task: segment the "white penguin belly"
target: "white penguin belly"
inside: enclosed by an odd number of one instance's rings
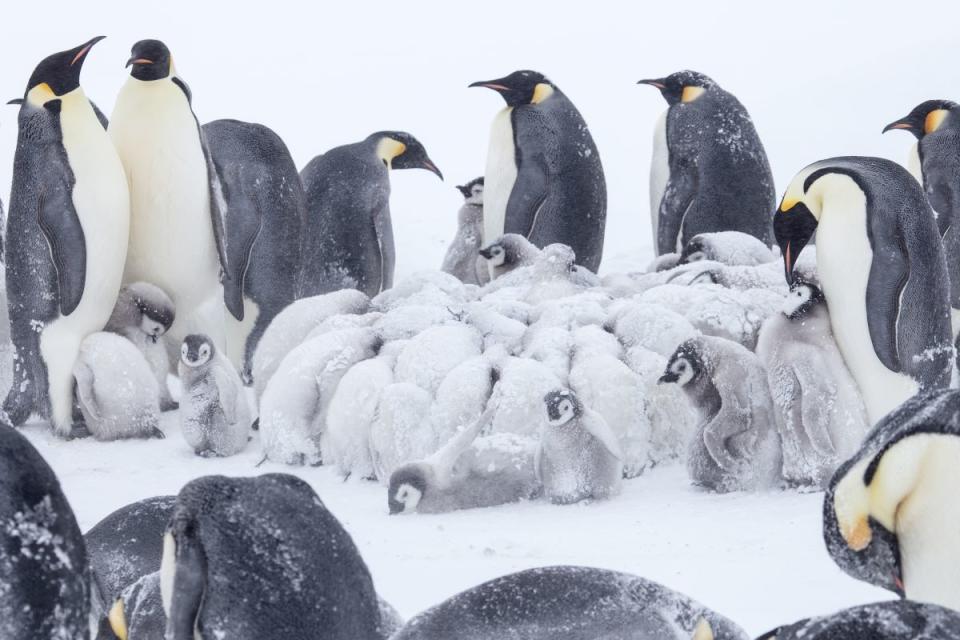
[[[668,110],[663,112],[656,122],[654,130],[653,145],[653,152],[651,162],[649,188],[651,222],[653,235],[652,240],[655,251],[658,245],[659,211],[661,201],[669,179],[669,153],[667,144],[666,123]]]
[[[916,487],[899,508],[896,519],[896,528],[901,552],[903,577],[907,598],[928,602],[960,610],[960,506],[957,502],[955,488],[960,482],[960,438],[944,436],[929,447]]]
[[[483,243],[488,244],[502,235],[504,231],[506,208],[517,177],[517,171],[512,120],[511,122],[512,108],[508,107],[498,113],[492,124],[484,182],[483,229]]]
[[[913,143],[908,154],[907,167],[908,171],[923,185],[922,166],[918,149],[918,143]]]
[[[911,377],[889,370],[878,358],[870,335],[866,303],[866,294],[873,254],[867,235],[866,205],[863,193],[858,189],[849,189],[847,196],[833,198],[822,212],[817,235],[817,268],[830,311],[831,325],[840,351],[863,396],[870,424],[874,424],[889,412],[918,391],[918,384]]]

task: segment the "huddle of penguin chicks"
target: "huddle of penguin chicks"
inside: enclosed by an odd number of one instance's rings
[[[81,345],[80,354],[74,368],[78,404],[88,430],[93,437],[103,441],[130,438],[164,438],[159,426],[161,412],[179,409],[182,432],[188,444],[201,456],[229,456],[240,452],[248,443],[251,420],[242,382],[237,371],[206,335],[188,335],[181,346],[178,370],[182,391],[179,404],[173,399],[166,379],[171,370],[168,350],[164,337],[175,319],[175,304],[161,288],[146,282],[136,282],[122,287],[114,310],[103,331],[88,336]]]

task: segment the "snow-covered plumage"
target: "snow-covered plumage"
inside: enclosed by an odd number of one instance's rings
[[[396,382],[407,382],[417,385],[431,393],[435,393],[448,373],[465,360],[480,355],[483,344],[480,335],[476,330],[461,324],[447,326],[431,327],[413,337],[398,356],[395,371]]]
[[[771,250],[769,246],[754,236],[737,231],[720,231],[709,233],[702,233],[691,237],[683,248],[680,259],[680,263],[689,263],[704,260],[714,261],[731,266],[754,266],[762,264],[775,262],[778,258]]]
[[[394,471],[404,463],[425,458],[433,454],[454,432],[453,428],[441,435],[434,429],[430,419],[432,398],[430,393],[414,384],[401,382],[389,385],[382,390],[370,434],[370,449],[373,466],[377,479],[385,485]]]
[[[547,393],[563,386],[561,381],[551,369],[542,363],[526,358],[508,357],[501,360],[499,380],[495,386],[489,406],[497,408],[490,431],[497,433],[512,433],[524,436],[537,437],[546,423],[546,414],[543,408],[543,399]]]
[[[700,333],[683,315],[658,304],[627,300],[623,304],[612,307],[606,324],[626,348],[641,347],[655,352],[665,357],[669,357],[680,343],[696,336]]]
[[[898,600],[868,604],[854,607],[829,615],[807,619],[781,627],[759,637],[758,640],[835,640],[840,638],[882,640],[960,640],[960,613],[940,606],[908,600]]]

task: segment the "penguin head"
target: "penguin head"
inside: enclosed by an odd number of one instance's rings
[[[400,467],[391,474],[388,491],[388,507],[391,515],[410,513],[414,512],[423,497],[427,493],[428,478],[431,474],[430,469],[425,463],[410,463]]]
[[[151,284],[144,282],[136,282],[126,286],[140,316],[140,329],[150,337],[154,342],[168,331],[175,318],[175,311],[173,302],[162,290]]]
[[[783,257],[786,281],[791,284],[795,280],[794,267],[801,252],[816,232],[822,208],[823,195],[821,188],[813,188],[817,181],[829,173],[826,169],[815,169],[811,166],[800,172],[790,184],[773,218],[774,233]]]
[[[503,243],[502,244],[501,239],[490,243],[483,247],[479,251],[479,255],[487,261],[489,266],[498,267],[507,263],[507,250]]]
[[[483,199],[484,177],[481,176],[463,185],[456,186],[464,197],[467,204],[483,205]]]
[[[675,383],[682,387],[687,385],[696,380],[703,371],[703,364],[697,344],[694,340],[687,340],[679,345],[668,362],[664,373],[658,380],[658,384]]]
[[[520,70],[502,78],[486,81],[473,82],[469,87],[482,87],[491,89],[498,92],[504,99],[508,106],[515,107],[527,104],[538,104],[549,98],[557,89],[555,85],[541,73],[530,70]]]
[[[159,40],[147,39],[134,44],[131,51],[131,56],[125,65],[131,68],[130,75],[137,80],[146,81],[153,81],[163,79],[173,75],[172,57],[167,46]]]
[[[717,85],[710,77],[695,71],[683,70],[662,78],[640,80],[637,84],[644,84],[652,86],[660,90],[664,98],[670,106],[683,103],[689,103],[698,99],[706,92]]]
[[[682,250],[678,264],[685,264],[710,259],[705,244],[705,239],[701,234],[693,237],[689,240]]]
[[[892,130],[905,130],[910,132],[919,140],[940,128],[946,120],[950,119],[954,111],[958,107],[957,103],[947,100],[928,100],[918,105],[906,116],[889,124],[883,129],[883,133]]]
[[[583,407],[576,395],[572,391],[564,389],[551,391],[545,395],[544,399],[547,411],[548,424],[553,427],[565,425],[572,420],[581,416],[583,412]]]
[[[208,336],[200,334],[193,334],[187,336],[184,340],[181,347],[181,361],[187,366],[191,368],[196,368],[201,367],[208,363],[213,357],[215,353],[215,348],[211,340]]]
[[[430,160],[424,147],[415,137],[408,133],[399,131],[383,131],[372,134],[368,139],[376,142],[376,152],[378,157],[388,169],[410,169],[414,168],[425,169],[435,174],[442,180],[443,175],[434,163]]]
[[[826,301],[821,289],[817,285],[803,277],[795,277],[789,292],[782,311],[786,317],[792,320],[798,320],[804,318],[813,308]]]
[[[26,101],[35,107],[46,106],[52,102],[78,89],[81,70],[86,57],[94,45],[106,37],[98,36],[81,45],[69,50],[50,55],[40,62],[29,79],[23,100],[13,100],[10,104],[20,104]]]

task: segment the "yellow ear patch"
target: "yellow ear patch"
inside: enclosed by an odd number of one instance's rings
[[[681,100],[684,103],[692,102],[701,96],[705,91],[704,87],[694,86],[685,86],[682,91]]]
[[[945,109],[937,109],[927,114],[924,124],[924,133],[927,134],[937,130],[949,113],[949,111]]]
[[[406,149],[406,145],[398,141],[388,137],[383,137],[378,144],[377,151],[378,157],[390,167],[393,159],[404,153]]]
[[[531,102],[531,104],[539,104],[554,94],[554,88],[550,85],[546,83],[539,83],[535,86]]]
[[[800,202],[800,199],[795,197],[785,197],[781,203],[779,210],[782,212],[787,212]]]
[[[696,627],[692,636],[692,640],[714,640],[714,635],[711,627],[709,623],[706,619],[701,617],[701,618]]]
[[[112,629],[114,634],[121,640],[127,640],[127,626],[125,618],[123,599],[118,599],[111,608],[108,616],[108,620]]]
[[[36,106],[43,106],[45,103],[58,97],[47,83],[42,83],[30,89],[27,95],[27,101]]]

